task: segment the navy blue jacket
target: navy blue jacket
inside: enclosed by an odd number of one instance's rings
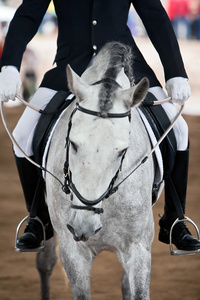
[[[53,0],[58,20],[58,28],[57,51],[55,58],[56,67],[46,73],[41,85],[47,87],[58,90],[67,88],[65,67],[69,63],[76,72],[81,75],[87,66],[94,52],[98,52],[105,43],[111,41],[120,41],[131,46],[135,57],[133,64],[133,68],[136,81],[139,81],[144,75],[149,78],[151,86],[160,85],[154,73],[148,65],[137,47],[127,25],[128,12],[132,3],[143,23],[151,40],[159,55],[163,66],[166,80],[178,76],[187,77],[182,60],[178,44],[169,19],[160,1],[161,0],[57,0]],[[22,57],[28,43],[36,33],[44,15],[47,10],[50,0],[24,0],[20,7],[18,8],[10,26],[5,42],[4,50],[1,61],[1,66],[6,65],[13,65],[20,69]]]

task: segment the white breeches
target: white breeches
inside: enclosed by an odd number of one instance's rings
[[[188,126],[186,122],[181,115],[176,122],[173,128],[177,143],[177,150],[182,151],[186,150],[188,147],[188,138],[189,140],[188,134],[189,136],[188,130]],[[163,107],[171,122],[172,122],[178,113],[178,109],[174,106],[174,104],[170,102],[165,102],[167,103],[162,104],[162,108]],[[148,90],[156,97],[157,100],[162,100],[166,98],[167,98],[167,96],[162,88],[158,86],[154,87],[152,87]]]
[[[24,111],[15,128],[13,132],[13,135],[19,145],[22,149],[28,156],[32,156],[33,155],[32,144],[33,137],[36,126],[40,117],[40,113],[37,112],[28,107],[24,110]],[[34,95],[30,102],[30,104],[38,108],[43,110],[49,102],[54,95],[55,95],[56,91],[46,88],[39,88]],[[15,146],[17,145],[13,145],[15,155],[19,157],[24,157],[23,153]]]
[[[32,143],[35,129],[41,114],[27,107],[22,115],[15,128],[13,132],[14,137],[24,152],[29,156],[33,156]],[[174,131],[177,142],[177,150],[186,150],[188,146],[188,127],[184,119],[181,116],[176,123],[174,127]],[[49,102],[56,92],[57,91],[46,88],[39,88],[34,95],[30,103],[34,106],[38,108],[43,110]],[[173,120],[177,113],[177,109],[172,103],[168,102],[168,103],[163,104],[163,108],[164,108],[170,120]],[[155,97],[159,100],[166,98],[164,91],[159,87],[154,87],[149,89],[150,92],[155,95]],[[23,153],[13,144],[15,155],[19,157],[24,157]],[[68,98],[71,99],[70,95]]]

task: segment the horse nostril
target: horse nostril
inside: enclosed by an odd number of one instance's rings
[[[95,232],[95,234],[100,231],[102,227],[99,227]]]
[[[80,237],[80,241],[82,241],[86,242],[88,239],[84,234]]]
[[[73,237],[76,242],[81,241],[87,241],[87,239],[83,233],[81,237],[76,236],[75,231],[73,227],[71,225],[67,224],[67,226],[68,230],[72,233]]]
[[[74,235],[75,234],[74,229],[71,225],[67,224],[67,227],[70,232]]]

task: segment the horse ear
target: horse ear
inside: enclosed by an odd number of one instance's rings
[[[127,108],[130,109],[131,107],[139,105],[145,97],[148,91],[149,87],[149,81],[145,76],[139,83],[129,89],[124,91],[125,94],[126,92],[126,96],[124,97],[124,101]]]
[[[68,86],[70,91],[77,97],[79,101],[81,101],[85,98],[86,90],[89,86],[81,77],[76,74],[70,66],[71,65],[67,65],[66,69],[67,79]]]

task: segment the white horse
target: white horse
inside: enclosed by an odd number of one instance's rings
[[[117,42],[108,43],[100,52],[91,67],[80,77],[68,66],[67,71],[68,84],[71,91],[76,97],[76,101],[64,112],[54,132],[48,156],[47,169],[62,181],[64,180],[63,167],[65,163],[65,188],[70,190],[70,194],[64,193],[59,183],[56,179],[47,173],[46,178],[47,201],[53,226],[59,238],[59,249],[62,262],[69,279],[74,299],[79,300],[90,300],[90,279],[92,263],[95,257],[104,250],[114,252],[118,258],[125,271],[122,283],[123,299],[149,299],[149,292],[151,261],[151,246],[154,236],[154,226],[152,208],[152,187],[154,179],[154,165],[151,157],[120,185],[116,193],[114,188],[135,168],[151,149],[149,139],[138,112],[137,107],[144,98],[147,92],[149,84],[146,78],[136,85],[131,87],[130,82],[131,74],[130,70],[131,60],[130,48]],[[56,261],[55,246],[55,237],[47,242],[47,250],[38,254],[37,263],[43,282],[43,300],[48,298],[48,278]]]

